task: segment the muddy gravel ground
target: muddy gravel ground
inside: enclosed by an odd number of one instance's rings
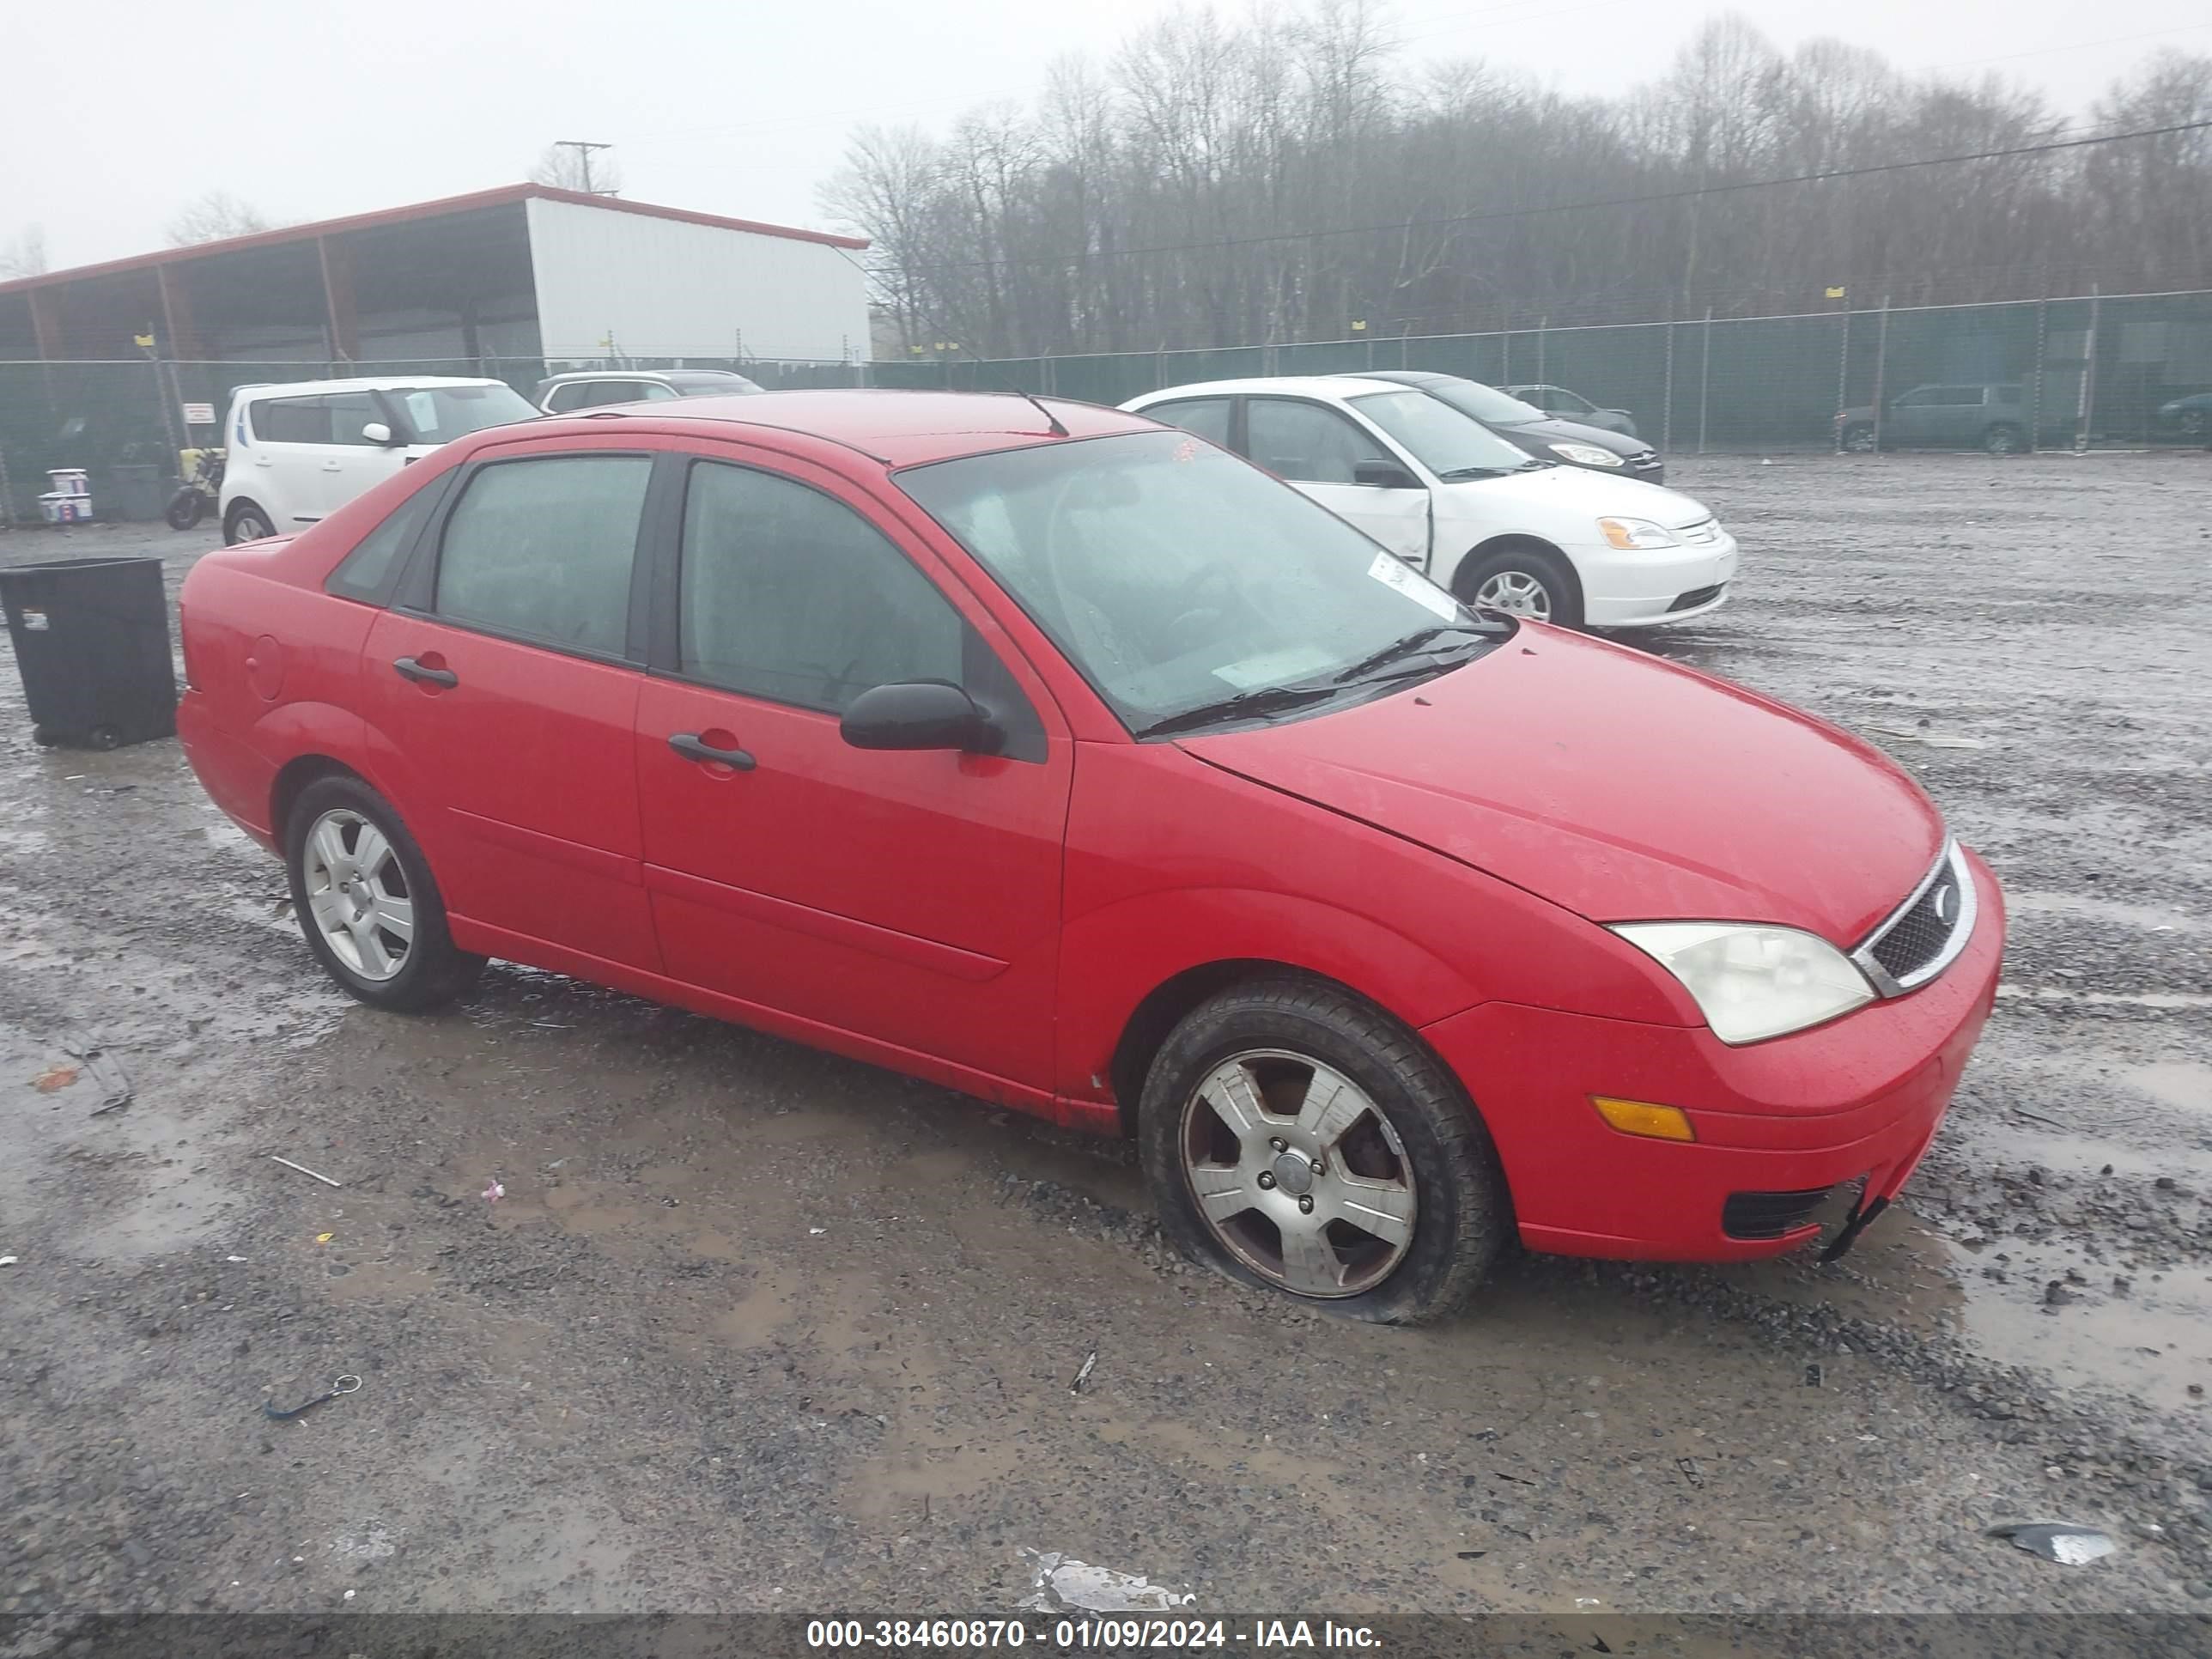
[[[23,1652],[64,1639],[84,1613],[163,1610],[1000,1613],[1030,1591],[1029,1547],[1152,1577],[1216,1613],[2212,1609],[2212,456],[1684,459],[1675,477],[1725,516],[1747,550],[1735,602],[1696,626],[1636,640],[1867,732],[1913,770],[2007,884],[2014,928],[1999,1011],[1909,1199],[1842,1265],[1662,1269],[1516,1259],[1464,1322],[1416,1333],[1351,1326],[1242,1291],[1163,1249],[1127,1152],[789,1044],[540,974],[495,966],[465,1006],[431,1018],[380,1015],[328,989],[285,913],[282,872],[208,805],[171,742],[99,755],[33,746],[12,663],[0,664],[0,1613]],[[0,535],[0,562],[143,549],[165,557],[173,586],[212,536],[128,528]],[[2119,1553],[2063,1568],[1982,1535],[2021,1517],[2101,1524]],[[345,1374],[360,1390],[288,1423],[266,1419]],[[134,1098],[96,1115],[116,1066]]]

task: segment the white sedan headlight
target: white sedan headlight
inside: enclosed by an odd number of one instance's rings
[[[1668,548],[1680,545],[1674,533],[1655,522],[1640,520],[1607,517],[1597,520],[1598,528],[1608,544],[1615,548],[1625,550],[1642,550]]]
[[[1619,467],[1624,465],[1623,458],[1616,453],[1592,445],[1573,442],[1553,443],[1548,446],[1553,453],[1569,463],[1583,466]]]
[[[1617,925],[1611,930],[1652,957],[1686,988],[1720,1041],[1734,1045],[1754,1042],[1824,1023],[1875,1000],[1875,993],[1864,976],[1842,952],[1818,936],[1791,928],[1715,922],[1656,922]]]

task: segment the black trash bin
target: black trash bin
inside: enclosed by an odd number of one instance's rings
[[[0,594],[37,742],[106,749],[173,735],[177,699],[161,561],[152,558],[87,558],[0,567]]]

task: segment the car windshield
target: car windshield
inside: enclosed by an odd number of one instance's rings
[[[1452,378],[1423,382],[1419,389],[1478,420],[1495,425],[1519,425],[1547,419],[1541,410],[1496,388],[1467,380]]]
[[[1410,389],[1356,396],[1351,404],[1443,481],[1478,478],[1542,465],[1468,416],[1422,392]]]
[[[541,411],[505,384],[407,388],[388,392],[384,395],[397,407],[408,428],[406,435],[410,441],[439,445],[477,430],[538,417]]]
[[[898,472],[896,483],[967,548],[1057,645],[1132,731],[1139,734],[1329,708],[1468,662],[1510,633],[1510,624],[1474,614],[1345,522],[1254,466],[1186,433],[1152,432],[1045,445],[927,465]]]

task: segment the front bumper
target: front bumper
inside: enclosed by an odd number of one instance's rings
[[[1584,592],[1584,623],[1595,627],[1640,627],[1677,622],[1711,612],[1725,602],[1727,586],[1735,579],[1740,551],[1733,537],[1722,528],[1711,544],[1643,551],[1621,550],[1605,545],[1568,549]],[[1686,596],[1700,596],[1693,603],[1683,604]]]
[[[1969,854],[1981,903],[1972,940],[1939,979],[1906,995],[1875,1003],[1815,1030],[1736,1048],[1722,1043],[1707,1030],[1645,1024],[1499,1003],[1485,1004],[1426,1028],[1424,1035],[1466,1084],[1495,1140],[1509,1182],[1522,1242],[1535,1250],[1623,1259],[1717,1261],[1771,1256],[1811,1242],[1820,1227],[1808,1221],[1767,1237],[1737,1237],[1723,1221],[1734,1197],[1740,1232],[1743,1196],[1799,1194],[1865,1179],[1862,1203],[1894,1197],[1930,1143],[1995,1000],[2005,927],[2000,892],[1984,864]],[[1597,1094],[1679,1107],[1698,1136],[1693,1144],[1640,1138],[1611,1129],[1590,1103]]]

